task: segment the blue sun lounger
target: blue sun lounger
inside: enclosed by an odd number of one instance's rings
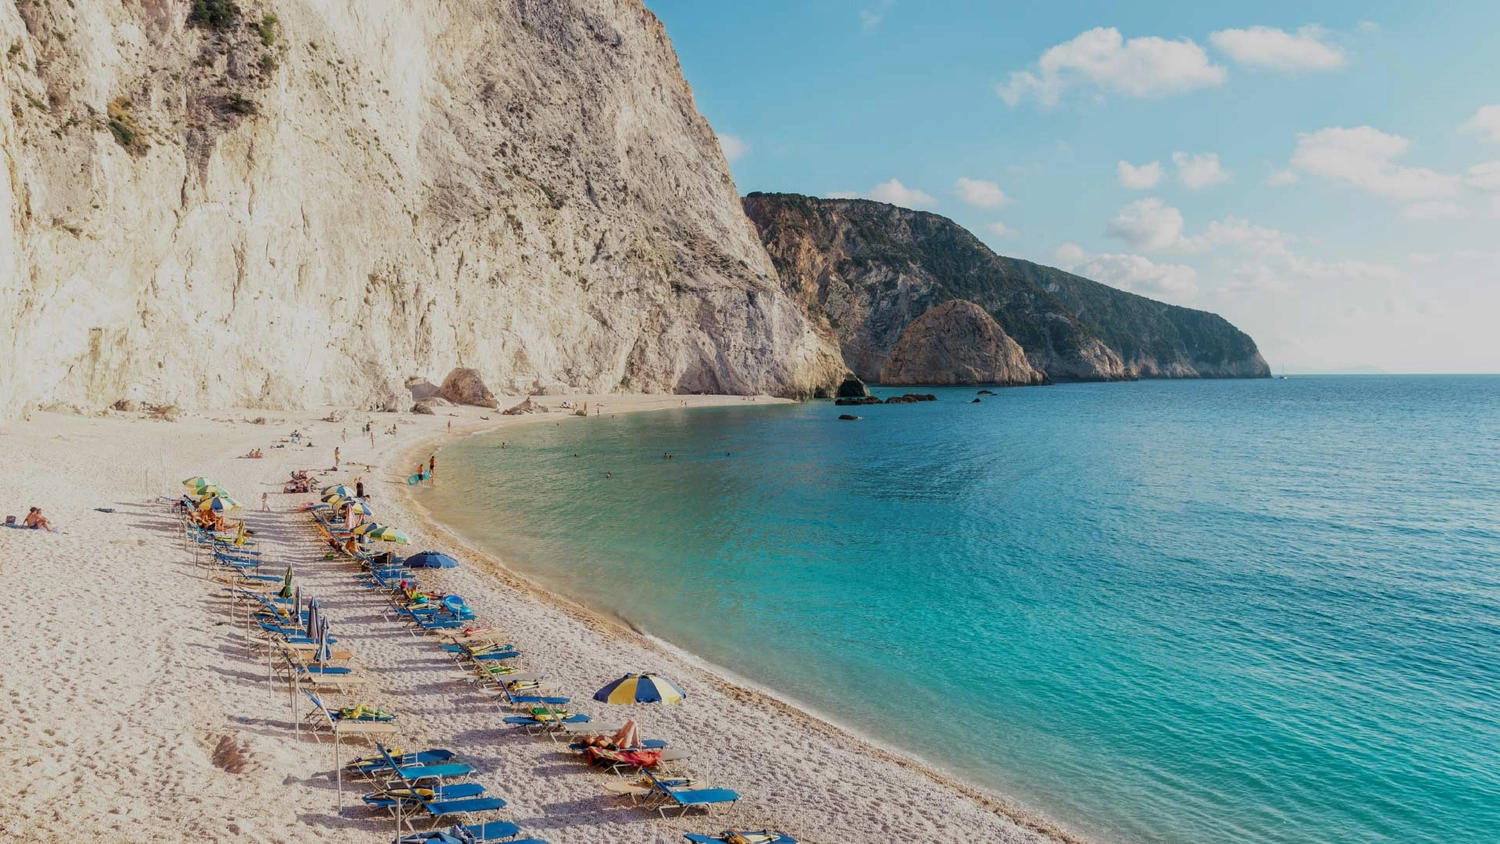
[[[432,795],[429,799],[440,801],[447,801],[482,796],[485,792],[485,786],[476,782],[437,784],[431,787]],[[361,797],[364,804],[375,809],[395,809],[399,804],[412,802],[411,790],[403,787],[384,789],[368,793]]]
[[[467,777],[473,773],[475,769],[467,764],[453,762],[408,766],[397,763],[383,746],[377,743],[376,747],[382,758],[382,766],[371,773],[375,775],[392,774],[409,786],[431,779],[443,779],[461,777]]]
[[[418,790],[415,782],[404,776],[400,767],[396,765],[382,745],[375,746],[391,764],[391,768],[406,786],[410,794],[410,800],[402,799],[402,803],[415,802],[417,806],[436,822],[449,817],[464,817],[472,813],[499,810],[507,805],[503,798],[479,796],[454,799],[428,799]]]
[[[519,833],[519,827],[511,822],[496,821],[484,824],[454,827],[448,830],[434,830],[412,834],[396,839],[392,844],[481,844],[488,842],[507,840],[509,844],[548,844],[540,839],[524,839],[516,840],[511,837]]]
[[[456,755],[448,749],[435,748],[428,750],[403,754],[393,758],[397,765],[407,768],[446,762]],[[345,771],[351,774],[379,773],[383,769],[390,767],[384,758],[377,756],[356,760],[345,766]]]
[[[667,810],[674,807],[681,809],[681,813],[685,814],[688,809],[698,806],[705,807],[716,804],[737,802],[740,797],[736,792],[728,789],[690,789],[676,790],[661,781],[648,769],[641,769],[664,799],[659,808],[661,816],[665,819]]]

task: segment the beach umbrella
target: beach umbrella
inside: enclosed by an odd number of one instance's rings
[[[336,509],[341,508],[345,501],[344,497],[338,494],[328,494],[321,498],[322,503],[326,504]]]
[[[224,497],[211,497],[203,499],[198,505],[197,509],[205,511],[221,512],[233,509],[238,509],[241,505],[233,499],[226,496]]]
[[[407,568],[455,568],[458,564],[454,558],[446,554],[429,551],[423,551],[408,557],[405,562]]]
[[[183,486],[192,489],[207,486],[215,486],[215,482],[205,477],[199,476],[187,479],[182,482]]]
[[[608,704],[623,705],[641,703],[678,703],[687,696],[680,688],[667,679],[651,673],[629,674],[607,685],[594,694],[594,700]]]
[[[291,623],[294,624],[300,621],[302,617],[302,611],[303,607],[300,586],[294,589],[293,609],[292,610]]]
[[[319,614],[319,624],[318,647],[316,655],[316,661],[321,666],[331,661],[332,657],[330,637],[331,625],[327,618]]]
[[[342,507],[346,512],[361,516],[368,516],[373,515],[373,512],[366,503],[361,500],[355,499],[346,501],[348,502]]]
[[[214,485],[208,485],[194,488],[193,494],[200,498],[230,497],[228,492],[221,487]]]
[[[404,544],[409,544],[410,540],[402,531],[396,528],[376,523],[370,522],[354,528],[353,533],[368,539],[393,542]]]
[[[343,485],[334,485],[322,489],[321,494],[325,496],[335,495],[346,498],[355,498],[355,490]]]
[[[288,566],[284,575],[282,587],[278,593],[278,597],[285,598],[290,598],[294,596],[292,584],[293,580],[293,570],[291,566]]]
[[[320,600],[316,598],[309,599],[309,605],[307,618],[306,637],[310,640],[316,641],[319,631],[319,624],[322,618],[321,605]]]

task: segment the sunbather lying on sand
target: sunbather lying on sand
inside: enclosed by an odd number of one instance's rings
[[[31,507],[23,523],[25,527],[35,529],[43,529],[49,532],[55,532],[48,519],[44,517],[40,508],[36,507]]]
[[[576,742],[584,747],[597,747],[612,750],[639,747],[641,740],[636,721],[630,720],[619,731],[612,735],[599,734],[584,736]]]

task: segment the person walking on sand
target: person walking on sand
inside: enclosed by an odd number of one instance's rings
[[[341,431],[341,442],[347,442],[347,428],[343,428]]]
[[[435,476],[435,454],[430,456],[428,464],[428,478],[430,482]]]
[[[452,429],[452,419],[450,418],[447,422],[447,431],[451,433]]]
[[[334,452],[334,469],[336,472],[339,468],[340,460],[340,448],[336,446]]]
[[[269,492],[263,492],[262,499],[262,512],[270,512],[269,501]]]
[[[375,446],[375,436],[373,430],[367,429],[367,433],[369,434],[371,448],[373,449]]]

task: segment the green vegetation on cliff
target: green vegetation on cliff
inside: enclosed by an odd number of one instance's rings
[[[844,349],[847,362],[864,378],[876,370],[908,324],[936,305],[956,298],[980,304],[1026,352],[1033,365],[1055,380],[1092,380],[1140,377],[1262,377],[1270,374],[1252,339],[1216,314],[1161,303],[1055,269],[995,254],[970,232],[945,217],[866,200],[828,200],[794,194],[750,193],[743,201],[786,285],[813,315],[825,317]]]

